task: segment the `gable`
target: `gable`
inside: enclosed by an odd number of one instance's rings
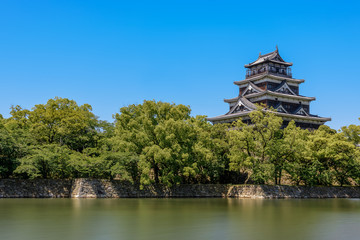
[[[296,95],[298,95],[293,92],[293,91],[286,82],[284,84],[274,91],[277,92],[287,94]]]
[[[284,113],[288,113],[282,105],[278,105],[280,106],[276,108],[277,112]]]
[[[300,108],[293,114],[305,116],[309,116],[309,114],[305,111],[303,107]]]
[[[240,112],[244,112],[251,111],[255,109],[256,109],[256,105],[252,106],[253,104],[246,99],[242,97],[240,97],[236,103],[230,110],[227,114],[232,114]]]
[[[273,60],[281,62],[284,62],[282,58],[278,55],[274,58],[273,59]]]
[[[245,106],[245,104],[243,102],[239,101],[230,111],[228,114],[232,114],[234,113],[246,111],[250,111],[251,109],[249,107]]]
[[[273,52],[277,54],[270,60],[272,60],[280,62],[285,62],[281,57],[278,51],[278,49],[275,50],[277,51]]]
[[[254,93],[259,93],[260,91],[254,87],[250,84],[249,84],[242,94],[242,96]]]

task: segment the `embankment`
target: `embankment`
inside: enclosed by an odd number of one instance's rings
[[[169,198],[214,197],[245,198],[360,198],[360,187],[317,187],[295,186],[280,186],[258,185],[226,185],[222,184],[184,185],[175,186],[170,188],[165,186],[157,185],[146,186],[142,191],[138,186],[118,181],[91,179],[59,180],[38,179],[34,180],[8,179],[0,179],[0,198]]]

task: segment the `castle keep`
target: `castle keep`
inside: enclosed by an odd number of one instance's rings
[[[318,127],[331,119],[317,116],[310,113],[310,102],[316,99],[313,97],[307,97],[299,94],[299,86],[305,80],[292,78],[291,68],[292,63],[284,61],[279,54],[277,46],[275,51],[264,55],[259,54],[258,60],[245,65],[246,71],[246,76],[245,80],[237,81],[233,83],[239,87],[239,95],[234,98],[224,100],[229,106],[229,110],[226,114],[214,117],[208,118],[213,124],[222,123],[231,123],[241,118],[244,122],[249,122],[249,113],[257,108],[256,104],[264,105],[268,108],[272,107],[277,110],[276,115],[281,116],[284,122],[285,127],[291,120],[295,121],[296,125],[302,128],[317,129]]]

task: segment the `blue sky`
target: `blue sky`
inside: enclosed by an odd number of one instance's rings
[[[336,129],[348,124],[360,124],[360,76],[360,4],[356,1],[156,1],[35,1],[1,0],[0,5],[0,78],[2,90],[0,96],[0,113],[8,118],[10,105],[20,105],[24,108],[29,108],[56,96],[74,99],[80,104],[88,103],[93,106],[94,113],[104,120],[112,121],[112,114],[119,112],[120,107],[150,99],[184,104],[191,106],[193,115],[215,116],[226,113],[228,106],[222,99],[236,96],[239,90],[232,82],[244,79],[245,73],[244,65],[255,60],[260,52],[265,53],[275,50],[277,44],[280,54],[286,61],[293,62],[293,77],[307,80],[300,86],[300,94],[318,98],[311,105],[311,113],[334,119],[327,124]]]

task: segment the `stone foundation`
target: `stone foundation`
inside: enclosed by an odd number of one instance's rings
[[[16,179],[0,179],[0,198],[69,198],[71,195],[71,188],[73,184],[73,180],[63,180],[41,179],[30,180]]]
[[[226,197],[233,198],[326,198],[360,198],[360,187],[316,187],[294,186],[245,185],[200,184],[175,186],[170,188],[162,185],[155,185],[147,186],[140,190],[139,186],[117,181],[93,179],[57,180],[38,179],[34,180],[8,179],[0,179],[0,198],[191,198],[208,197],[222,198]]]

